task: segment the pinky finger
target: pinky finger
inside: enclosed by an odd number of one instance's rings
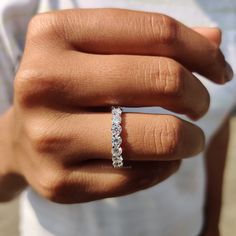
[[[180,165],[180,161],[156,162],[151,161],[147,162],[132,162],[125,168],[113,168],[110,161],[106,160],[91,160],[81,164],[72,170],[68,168],[58,180],[53,182],[53,187],[46,188],[43,194],[45,197],[54,202],[69,204],[87,202],[101,199],[126,195],[151,187],[163,181],[177,171]]]

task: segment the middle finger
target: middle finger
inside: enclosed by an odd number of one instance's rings
[[[49,67],[47,62],[37,63],[37,73],[34,72],[27,75],[28,79],[23,81],[32,82],[28,92],[29,104],[42,104],[42,99],[45,103],[56,104],[60,104],[72,107],[84,107],[107,106],[115,105],[139,107],[144,106],[160,106],[175,112],[186,114],[193,118],[200,118],[208,109],[210,100],[207,90],[195,76],[180,64],[172,59],[161,57],[138,56],[122,55],[91,55],[72,51],[53,58],[53,67]]]

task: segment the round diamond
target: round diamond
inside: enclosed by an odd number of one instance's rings
[[[114,157],[114,155],[112,158],[113,162],[122,162],[123,160],[124,159],[120,156],[118,157]]]
[[[121,145],[122,141],[121,137],[117,136],[113,136],[112,139],[112,145],[113,147],[117,147]]]
[[[122,167],[123,165],[122,148],[121,149],[122,140],[121,135],[122,129],[121,124],[122,120],[121,116],[122,112],[122,108],[118,107],[112,107],[112,125],[111,129],[112,137],[112,162],[114,167]]]
[[[112,163],[115,168],[118,167],[122,167],[123,166],[123,162],[121,161],[117,162],[119,161],[113,161],[113,163]]]
[[[113,125],[112,126],[112,132],[114,135],[118,135],[121,134],[122,128],[120,125],[116,124],[115,124]]]
[[[113,116],[113,124],[120,124],[121,122],[121,117],[119,116]]]
[[[114,115],[118,115],[116,114],[121,115],[122,111],[123,110],[119,107],[115,108],[117,107],[112,107],[112,114]]]
[[[118,148],[113,148],[112,151],[112,155],[116,157],[119,157],[122,153],[122,148],[120,147]]]

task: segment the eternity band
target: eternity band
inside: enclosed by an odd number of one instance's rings
[[[122,108],[120,107],[116,107],[112,106],[112,126],[111,130],[112,136],[112,163],[114,168],[119,168],[123,166],[122,147],[121,148],[122,140],[121,135],[122,129],[121,125],[122,117],[121,119],[122,112]]]

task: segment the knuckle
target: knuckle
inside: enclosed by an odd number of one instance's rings
[[[175,44],[179,36],[179,33],[180,29],[179,25],[176,21],[171,18],[167,16],[163,15],[162,18],[161,25],[162,23],[162,32],[161,37],[160,39],[163,44],[167,44],[167,45],[171,44]]]
[[[29,141],[34,150],[38,152],[42,152],[48,149],[49,144],[51,139],[51,136],[48,135],[49,131],[45,128],[45,124],[41,124],[43,123],[39,121],[39,122],[34,121],[30,124],[26,125],[26,133]]]
[[[33,70],[19,70],[17,74],[14,83],[14,88],[17,100],[21,105],[27,104],[31,99],[32,91],[31,89],[34,85],[32,81],[34,81],[37,73]]]
[[[26,135],[28,141],[34,151],[39,154],[46,154],[50,156],[55,156],[59,157],[62,162],[61,164],[65,163],[66,161],[71,162],[69,156],[74,155],[75,149],[71,148],[74,142],[75,142],[75,138],[68,129],[68,126],[65,125],[66,119],[63,114],[59,116],[54,117],[54,115],[51,116],[45,114],[41,118],[39,114],[37,117],[29,117],[25,120],[24,125],[24,131]],[[77,148],[77,156],[82,158]],[[76,143],[80,142],[76,136]],[[68,155],[68,158],[63,158]]]
[[[38,182],[38,190],[41,195],[45,198],[53,202],[66,204],[87,202],[89,200],[94,200],[98,198],[94,193],[94,189],[93,190],[89,189],[86,183],[84,183],[84,179],[79,177],[75,180],[71,174],[71,172],[67,170],[59,168],[58,169],[50,169],[43,173],[42,178]],[[93,188],[96,188],[94,185]]]
[[[37,119],[31,119],[33,120],[27,122],[25,130],[27,137],[33,149],[34,150],[39,153],[50,153],[50,154],[54,153],[59,150],[59,148],[62,142],[62,138],[58,135],[56,130],[49,124],[43,120]]]
[[[177,129],[178,124],[176,126],[175,122],[177,123],[172,117],[167,116],[163,116],[163,118],[162,119],[157,121],[153,120],[152,122],[146,123],[143,127],[142,134],[143,132],[143,152],[147,155],[155,156],[157,155],[164,158],[165,159],[169,157],[171,158],[172,156],[176,154],[177,150],[178,134],[178,127]]]
[[[44,19],[41,14],[36,14],[38,15],[34,15],[30,20],[28,26],[28,34],[33,33],[34,30],[36,30],[36,28],[41,27],[42,21]]]
[[[45,34],[55,36],[53,37],[58,36],[57,30],[56,30],[58,23],[58,18],[56,13],[48,12],[49,13],[44,13],[38,14],[32,17],[30,21],[28,26],[27,39],[34,40],[38,40],[43,38],[41,37],[45,37]]]
[[[62,203],[65,201],[66,195],[67,197],[66,191],[69,185],[69,184],[66,180],[66,178],[64,174],[61,170],[57,170],[53,169],[55,170],[48,170],[46,173],[44,172],[39,179],[38,185],[39,191],[43,197],[44,197],[49,200],[55,202]]]
[[[136,76],[136,80],[137,80],[136,84],[140,85],[139,81],[141,81],[143,86],[140,86],[144,88],[144,91],[150,91],[151,94],[155,95],[160,93],[160,72],[159,67],[160,69],[160,64],[159,62],[157,67],[157,63],[153,62],[149,63],[144,63],[138,67],[141,68],[140,73],[141,71],[140,75]],[[137,71],[139,71],[138,69]],[[157,68],[159,69],[156,69]]]
[[[151,78],[145,78],[148,76],[144,76],[145,82],[146,85],[148,80],[149,81],[150,81],[149,85],[149,89],[152,93],[156,94],[160,94],[166,96],[174,97],[176,99],[183,96],[185,86],[184,82],[185,72],[182,66],[178,65],[176,62],[169,59],[161,59],[163,60],[158,60],[158,62],[154,65],[152,70],[149,74],[153,74],[152,75],[148,77],[153,77]],[[153,70],[156,70],[154,74]],[[158,69],[153,69],[156,68]]]
[[[48,76],[47,76],[45,71],[38,69],[23,69],[18,72],[14,83],[14,87],[16,95],[17,101],[23,106],[28,107],[33,106],[38,99],[43,98],[43,95],[50,92],[50,91],[55,84],[55,80],[52,79]]]
[[[167,64],[166,69],[168,70],[164,73],[167,73],[167,75],[164,81],[165,81],[164,93],[169,95],[175,97],[175,98],[182,97],[185,88],[184,83],[185,72],[184,68],[177,63],[173,61],[169,60],[167,60]]]
[[[152,14],[150,17],[150,24],[149,30],[154,39],[154,43],[158,42],[158,43],[167,45],[174,44],[175,44],[177,39],[178,39],[180,28],[179,24],[173,19],[171,17],[164,15],[156,15]]]
[[[161,152],[166,158],[170,158],[170,159],[174,158],[178,155],[179,151],[179,147],[181,143],[180,137],[182,128],[182,124],[180,120],[174,116],[165,116],[167,117],[163,117],[163,122],[161,125],[161,129],[154,129],[154,136],[156,140],[155,143],[160,143],[160,146],[156,144],[156,151],[158,152],[162,151]]]

